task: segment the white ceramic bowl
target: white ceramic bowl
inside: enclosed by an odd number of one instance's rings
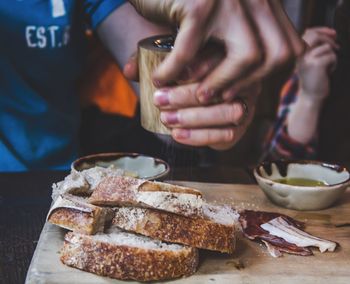
[[[324,209],[332,205],[342,194],[350,184],[350,175],[347,169],[338,165],[330,164],[314,161],[283,161],[265,162],[256,167],[254,171],[254,175],[259,185],[269,199],[278,205],[291,209],[302,210],[319,210]],[[328,185],[320,186],[300,186],[284,184],[276,181],[283,178],[299,178],[316,180],[325,182]]]
[[[101,153],[82,157],[74,161],[71,166],[72,171],[80,171],[91,168],[97,166],[104,167],[108,167],[112,165],[116,167],[135,174],[139,178],[151,180],[155,180],[156,179],[160,180],[165,178],[168,174],[170,170],[170,167],[168,163],[160,159],[145,155],[136,153]]]

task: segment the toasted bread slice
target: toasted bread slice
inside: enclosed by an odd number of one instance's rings
[[[191,188],[160,182],[154,182],[130,177],[120,176],[113,177],[108,177],[102,180],[88,200],[94,205],[115,206],[132,206],[150,208],[162,210],[186,216],[202,215],[202,207],[203,199],[200,191]]]
[[[70,174],[66,176],[64,180],[59,182],[52,185],[52,199],[56,200],[58,196],[62,194],[69,193],[75,195],[86,196],[90,196],[96,187],[105,177],[114,176],[126,175],[130,174],[130,173],[118,168],[111,164],[108,168],[97,166],[90,168],[85,169],[81,171],[72,170]]]
[[[99,207],[88,203],[86,198],[75,196],[69,194],[65,194],[58,197],[53,205],[50,210],[47,216],[47,220],[51,223],[59,226],[69,230],[86,234],[94,234],[97,232],[101,232],[104,230],[105,224],[109,222],[113,217],[114,213],[112,209]]]
[[[146,208],[126,207],[114,208],[115,212],[115,216],[112,221],[113,225],[125,230],[134,232],[164,241],[183,244],[203,249],[218,251],[226,253],[233,253],[235,248],[236,236],[236,231],[235,218],[232,217],[233,209],[229,207],[222,206],[210,205],[210,209],[205,208],[203,217],[190,218],[176,214],[158,210]],[[218,214],[222,214],[223,218],[218,218]]]
[[[145,237],[121,231],[112,227],[106,234],[84,235],[78,233],[70,232],[66,234],[64,245],[61,251],[61,261],[66,265],[103,276],[107,276],[113,278],[126,280],[151,281],[177,278],[183,276],[188,276],[192,274],[196,271],[198,264],[198,253],[197,249],[185,246],[173,244],[168,244]]]
[[[52,197],[53,201],[57,201],[56,200],[60,195],[65,194],[69,194],[85,196],[92,194],[89,191],[90,186],[89,184],[81,173],[77,172],[73,172],[71,173],[65,177],[65,179],[52,185]]]

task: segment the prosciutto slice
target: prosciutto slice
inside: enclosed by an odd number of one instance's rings
[[[271,255],[275,257],[281,256],[283,254],[280,252],[285,252],[291,254],[306,256],[313,255],[311,249],[307,247],[300,247],[295,244],[291,243],[280,237],[271,234],[267,231],[262,228],[261,225],[267,223],[272,220],[276,218],[281,217],[286,222],[290,225],[296,228],[301,229],[305,226],[303,223],[293,219],[290,217],[282,214],[270,212],[255,211],[249,210],[245,210],[240,213],[239,220],[241,225],[244,236],[252,240],[263,241],[267,247]]]
[[[276,257],[276,258],[281,256],[283,255],[281,251],[276,247],[269,243],[263,240],[262,241],[265,245],[267,248],[267,249],[271,256]]]
[[[300,247],[307,247],[311,246],[314,247],[318,247],[321,252],[329,251],[333,252],[337,245],[337,243],[327,240],[322,239],[311,235],[291,225],[282,217],[278,217],[268,222],[261,225],[260,227],[271,234],[281,238]]]

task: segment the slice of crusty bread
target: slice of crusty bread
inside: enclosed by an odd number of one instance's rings
[[[153,182],[145,180],[122,176],[118,176],[114,177],[108,177],[102,180],[88,200],[94,205],[117,206],[132,206],[150,208],[162,210],[186,216],[202,215],[202,207],[203,199],[200,191],[191,188],[160,182]]]
[[[112,209],[99,207],[91,204],[87,202],[87,198],[80,197],[69,194],[63,194],[58,197],[49,211],[46,219],[51,223],[69,230],[86,234],[93,234],[103,231],[106,223],[110,222],[113,217],[114,213]]]
[[[142,236],[125,232],[112,228],[106,234],[84,235],[78,233],[70,232],[66,234],[64,245],[61,251],[61,261],[66,265],[103,276],[107,276],[113,278],[126,280],[149,281],[171,279],[183,276],[188,276],[192,274],[196,271],[198,264],[198,253],[197,249],[185,246],[173,244],[168,244]]]
[[[204,216],[200,217],[190,218],[176,214],[158,210],[146,208],[126,207],[114,208],[115,212],[115,216],[112,222],[115,226],[125,230],[134,232],[164,241],[183,244],[203,249],[218,251],[226,253],[233,253],[235,248],[236,236],[236,226],[235,222],[238,218],[231,207],[214,205],[205,205]]]
[[[89,184],[84,177],[80,172],[73,172],[71,173],[65,177],[65,179],[52,185],[52,198],[54,202],[60,195],[67,193],[71,194],[76,195],[86,196],[91,194],[89,191],[90,186]]]
[[[85,196],[90,196],[93,191],[103,178],[111,176],[130,175],[130,173],[118,168],[111,164],[108,168],[97,166],[90,168],[85,169],[81,171],[72,170],[70,174],[65,177],[65,179],[59,182],[52,185],[52,199],[55,200],[58,196],[62,194],[69,193],[74,195]]]

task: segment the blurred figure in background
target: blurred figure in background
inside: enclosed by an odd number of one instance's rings
[[[308,45],[308,50],[298,61],[295,73],[284,86],[281,92],[280,98],[280,102],[277,114],[277,119],[275,124],[268,134],[262,159],[278,159],[282,158],[287,159],[316,159],[318,152],[317,147],[318,143],[319,125],[320,116],[326,99],[330,93],[331,76],[335,69],[337,61],[337,57],[336,52],[340,49],[336,41],[336,30],[326,27],[315,27],[309,29],[304,33],[303,38]]]
[[[350,166],[350,110],[350,1],[338,0],[332,21],[329,25],[333,26],[335,30],[322,29],[315,33],[306,34],[305,40],[311,45],[311,49],[299,66],[300,86],[309,88],[313,86],[312,90],[317,90],[321,102],[317,99],[311,107],[312,114],[298,112],[292,107],[289,114],[289,107],[285,108],[285,115],[280,110],[281,118],[269,137],[270,144],[264,158],[275,158],[279,157],[292,158],[315,158],[319,160]],[[296,140],[284,138],[296,134],[295,129],[290,132],[290,122],[293,117],[301,122],[303,121],[305,125],[298,128],[306,130],[304,137],[298,136]],[[317,48],[319,52],[312,51],[312,46],[322,42],[324,47]],[[316,55],[320,59],[314,68],[312,62]],[[289,88],[293,94],[298,89],[294,83],[294,92],[291,83]],[[308,85],[303,84],[303,76],[308,80]],[[310,121],[302,118],[311,115]],[[314,125],[316,116],[320,118]],[[312,78],[319,78],[315,83]],[[311,140],[305,139],[312,136]],[[334,54],[336,51],[336,59]]]

